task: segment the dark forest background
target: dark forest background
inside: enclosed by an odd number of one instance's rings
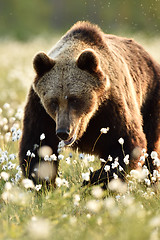
[[[142,32],[149,36],[160,34],[160,0],[109,0],[57,0],[0,0],[0,37],[11,37],[20,40],[25,40],[40,35],[52,35],[56,33],[61,33],[65,31],[78,20],[88,20],[99,25],[105,32],[112,33],[121,33],[130,32],[128,33]]]

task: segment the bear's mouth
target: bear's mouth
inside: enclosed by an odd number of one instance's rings
[[[64,144],[67,146],[71,146],[76,140],[77,136],[76,133],[72,136],[74,137],[72,137],[68,140],[64,140]]]
[[[73,131],[72,132],[71,136],[68,140],[64,140],[64,144],[67,146],[71,146],[77,139],[77,137],[79,133],[79,124],[81,120],[80,119],[75,130]]]

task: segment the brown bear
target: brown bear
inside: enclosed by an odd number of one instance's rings
[[[19,156],[22,169],[25,176],[31,178],[36,183],[39,179],[36,167],[41,165],[45,162],[43,158],[39,156],[39,147],[46,145],[52,149],[53,153],[57,154],[58,141],[63,140],[66,146],[70,146],[74,149],[78,148],[81,152],[94,154],[106,160],[102,165],[100,169],[91,174],[90,178],[90,182],[94,184],[103,182],[105,185],[108,180],[113,178],[113,173],[118,174],[122,179],[124,175],[116,168],[111,168],[109,172],[104,171],[104,165],[112,165],[108,158],[109,154],[114,159],[118,157],[119,164],[125,171],[126,167],[123,156],[129,154],[129,163],[130,169],[134,169],[138,167],[138,162],[142,152],[142,149],[146,149],[149,155],[153,150],[159,153],[160,149],[159,145],[160,131],[160,65],[138,44],[134,40],[105,34],[96,26],[88,22],[78,22],[64,35],[47,55],[42,52],[37,54],[34,59],[33,64],[36,74],[35,79],[29,93],[24,115],[22,140],[21,138]],[[58,167],[58,161],[53,161],[54,174],[51,176],[54,183]],[[108,134],[103,134],[97,141],[101,128],[109,128]],[[124,138],[123,150],[118,141],[119,138]],[[150,157],[148,159],[151,171],[154,167]],[[40,142],[40,134],[45,133],[45,139]],[[29,158],[27,152],[29,149],[33,154]],[[40,143],[38,148],[34,146]]]

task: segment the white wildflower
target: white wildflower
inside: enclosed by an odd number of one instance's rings
[[[35,186],[35,190],[38,191],[43,187],[41,186],[43,185],[39,184]]]
[[[105,128],[101,128],[100,132],[103,134],[105,134],[109,131],[109,127]]]
[[[104,207],[108,210],[110,210],[114,208],[115,206],[115,201],[113,197],[109,197],[105,199],[104,202]]]
[[[9,203],[7,202],[12,201],[13,196],[10,191],[6,191],[2,193],[1,198],[2,198],[4,202]]]
[[[7,118],[3,118],[2,121],[2,125],[4,125],[8,123],[8,122]]]
[[[77,219],[76,216],[71,216],[69,220],[69,221],[71,225],[72,226],[76,224],[77,223]]]
[[[14,117],[10,117],[9,121],[12,125],[15,121],[17,119]]]
[[[102,205],[101,202],[100,202],[96,200],[91,200],[89,201],[88,201],[86,205],[87,209],[94,213],[96,213],[100,211]]]
[[[69,217],[68,216],[67,214],[64,214],[60,217],[65,218]]]
[[[151,180],[152,182],[156,182],[157,178],[155,177],[151,177]]]
[[[3,129],[5,132],[8,131],[8,125],[4,125],[3,128]]]
[[[93,155],[89,155],[89,153],[86,157],[87,161],[90,162],[94,162],[95,156]]]
[[[129,155],[128,154],[123,158],[125,159],[123,159],[125,164],[128,165],[129,163]]]
[[[16,159],[16,155],[14,154],[10,154],[9,157],[10,160],[12,160]]]
[[[119,164],[119,171],[124,171],[123,166],[122,168]]]
[[[119,164],[116,160],[115,162],[111,164],[112,168],[113,169],[118,167]]]
[[[159,171],[157,170],[153,170],[153,176],[155,177],[159,177]]]
[[[103,191],[101,187],[97,186],[96,186],[94,187],[93,187],[91,192],[93,196],[93,197],[98,198],[102,198],[103,196]]]
[[[29,149],[26,154],[26,156],[31,156],[31,151]]]
[[[122,201],[122,203],[126,206],[132,206],[134,203],[134,198],[129,195],[125,196],[124,196],[121,201]]]
[[[92,215],[88,214],[85,216],[89,219],[92,217],[90,216]]]
[[[97,222],[98,225],[101,225],[102,223],[103,222],[101,217],[98,217]]]
[[[62,185],[67,187],[68,189],[69,187],[69,183],[66,179],[62,179]]]
[[[49,156],[47,154],[44,158],[44,161],[49,161]]]
[[[73,196],[73,202],[75,206],[79,206],[80,199],[80,195],[76,194]]]
[[[151,182],[150,183],[150,179],[146,178],[145,177],[144,181],[147,186],[150,186]]]
[[[59,160],[63,160],[64,156],[61,154],[59,154],[58,157]]]
[[[9,103],[5,103],[3,106],[4,109],[9,109],[10,108],[10,104]]]
[[[62,183],[62,179],[58,177],[57,177],[55,182],[57,187],[61,187]]]
[[[141,177],[141,171],[133,169],[133,170],[130,171],[130,175],[134,178],[136,179],[140,179]]]
[[[69,220],[69,222],[71,225],[72,226],[76,224],[77,222],[77,217],[75,216],[71,216]]]
[[[70,160],[70,157],[68,157],[66,158],[66,162],[69,166],[71,162]]]
[[[80,153],[79,156],[80,159],[84,159],[84,154],[82,153]]]
[[[8,131],[5,135],[5,141],[8,142],[10,141],[11,137],[11,133],[9,132]]]
[[[84,173],[82,173],[82,179],[88,181],[90,180],[90,173],[88,172]]]
[[[118,179],[118,175],[114,173],[113,174],[113,178],[117,180]]]
[[[93,167],[89,167],[89,171],[91,172],[95,171],[93,169]]]
[[[6,191],[10,191],[12,188],[12,183],[10,182],[6,182],[5,185],[5,189]]]
[[[110,181],[108,185],[108,188],[113,191],[116,191],[123,194],[127,191],[127,185],[124,181],[123,183],[117,176],[117,178]]]
[[[27,227],[27,232],[29,237],[27,238],[30,239],[40,239],[38,240],[45,239],[50,239],[51,235],[51,226],[50,222],[46,219],[39,218],[35,217],[32,217],[32,218],[29,223],[28,222],[26,229]]]
[[[17,182],[21,179],[21,175],[18,171],[18,173],[16,173],[15,178],[16,183]]]
[[[149,156],[146,152],[144,155],[145,159],[146,158]]]
[[[160,167],[160,160],[157,158],[156,157],[153,161],[153,164],[158,167]]]
[[[160,215],[158,215],[154,217],[150,220],[149,225],[154,228],[159,227],[160,227]]]
[[[5,160],[4,157],[0,157],[0,163],[4,163]]]
[[[59,142],[58,147],[60,149],[65,147],[65,144],[63,140]]]
[[[40,139],[41,141],[45,139],[45,134],[43,132],[40,136]]]
[[[104,163],[107,162],[102,158],[100,158],[100,161]]]
[[[146,149],[144,147],[142,150],[143,155],[144,154],[146,153]]]
[[[2,170],[6,171],[7,169],[7,165],[3,165],[2,168]]]
[[[56,161],[57,161],[57,156],[55,154],[51,154],[53,155],[50,155],[51,160]]]
[[[10,161],[8,164],[8,170],[14,169],[16,166],[16,164],[14,164]]]
[[[116,168],[117,167],[115,163],[112,163],[111,165],[112,169]]]
[[[150,236],[149,240],[159,240],[159,228],[157,227],[158,228],[154,228],[153,231],[152,230]]]
[[[17,135],[13,135],[15,136],[12,136],[12,141],[15,142],[17,141]]]
[[[109,154],[108,158],[108,162],[109,160],[111,162],[113,159]]]
[[[153,159],[157,159],[158,157],[158,155],[156,151],[152,151],[151,154],[151,158]]]
[[[13,133],[14,132],[17,130],[16,127],[11,127],[10,131]]]
[[[107,172],[110,170],[110,166],[109,165],[105,165],[104,169],[106,173]]]
[[[22,182],[23,185],[26,189],[30,188],[34,189],[35,187],[33,181],[29,179],[23,179]]]
[[[145,156],[140,156],[139,162],[140,161],[141,162],[145,162]]]
[[[15,117],[19,120],[21,120],[23,116],[23,109],[18,108],[20,109],[17,110],[17,114],[16,112]]]
[[[39,145],[38,144],[34,144],[33,148],[34,150],[38,149]]]
[[[55,178],[56,173],[56,169],[55,169],[54,165],[50,164],[50,162],[46,161],[41,161],[41,163],[36,165],[36,168],[38,168],[37,175],[38,175],[40,179],[45,179],[47,182],[50,178],[51,180],[54,176]]]
[[[21,171],[21,168],[19,164],[16,168],[16,170]]]
[[[48,145],[44,145],[40,147],[38,151],[39,156],[43,158],[47,155],[50,156],[51,155],[53,151],[52,151],[51,147],[47,146]]]
[[[18,129],[17,132],[17,137],[20,138],[22,133],[21,129]]]
[[[149,175],[149,171],[147,167],[144,165],[142,169],[143,175],[147,177]]]
[[[145,179],[147,177],[148,173],[148,169],[142,168],[141,169],[137,169],[137,170],[134,169],[130,171],[130,175],[134,178],[140,181]]]
[[[57,177],[55,183],[56,181],[56,185],[57,187],[66,186],[68,189],[69,187],[69,182],[67,180],[59,178],[60,177]]]
[[[4,181],[8,181],[8,180],[10,176],[7,172],[1,172],[1,177],[2,177]]]
[[[122,145],[124,144],[124,140],[125,139],[121,138],[117,141]]]
[[[33,153],[31,153],[31,158],[35,158],[35,154]]]
[[[118,202],[121,198],[121,196],[120,195],[116,195],[115,197]]]

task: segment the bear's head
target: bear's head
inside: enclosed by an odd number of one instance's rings
[[[64,141],[66,145],[72,145],[76,139],[80,139],[85,131],[90,120],[94,115],[98,109],[102,101],[106,100],[107,95],[110,85],[109,79],[102,69],[101,66],[100,59],[94,49],[86,49],[77,54],[76,58],[62,56],[54,59],[48,56],[44,53],[40,53],[35,56],[33,63],[36,72],[36,76],[33,87],[40,99],[42,104],[46,111],[56,123],[56,133],[59,138]]]

